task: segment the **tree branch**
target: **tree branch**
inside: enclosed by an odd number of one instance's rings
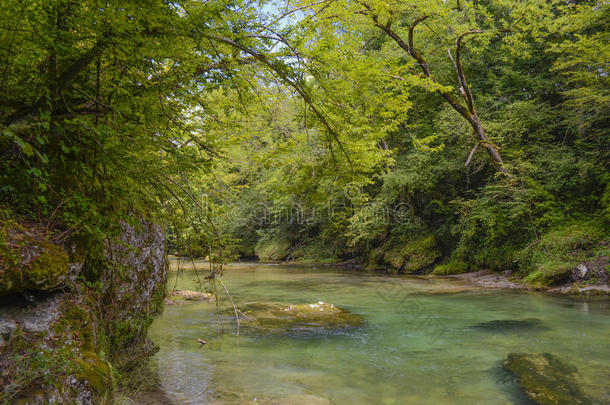
[[[231,39],[208,33],[203,33],[204,37],[223,43],[240,50],[250,55],[269,68],[273,72],[279,76],[284,82],[296,90],[299,95],[308,105],[322,124],[328,133],[338,144],[351,167],[353,165],[350,158],[338,137],[338,133],[333,128],[331,124],[323,113],[316,106],[308,92],[285,72],[281,68],[276,61],[270,59],[269,57]]]
[[[60,74],[56,81],[56,88],[58,93],[72,85],[73,79],[93,61],[103,50],[109,42],[108,36],[105,36],[97,41],[94,46],[83,54],[70,65],[64,72]],[[29,118],[35,118],[40,114],[40,110],[44,105],[47,99],[43,97],[39,97],[34,103],[16,111],[8,117],[2,124],[6,126],[10,126],[20,121],[23,121]]]
[[[463,69],[461,62],[461,57],[462,41],[464,37],[468,35],[479,34],[484,31],[478,30],[472,30],[464,33],[459,36],[456,40],[456,59],[454,62],[455,67],[457,72],[461,87],[463,96],[468,105],[469,110],[471,114],[476,114],[474,106],[474,101],[471,90],[467,84]]]
[[[437,89],[437,93],[443,97],[452,108],[468,121],[473,130],[473,134],[477,139],[481,145],[485,147],[490,157],[495,168],[503,173],[507,173],[497,147],[488,138],[474,108],[474,103],[471,91],[467,85],[459,57],[462,45],[462,39],[467,35],[481,32],[474,30],[465,33],[459,36],[456,41],[456,61],[450,56],[456,68],[461,86],[462,94],[468,106],[465,106],[450,93]],[[416,18],[413,23],[409,26],[408,33],[408,37],[406,42],[392,29],[390,24],[382,24],[374,13],[372,7],[364,2],[358,1],[369,13],[373,21],[374,25],[380,29],[396,42],[401,49],[402,49],[418,63],[425,76],[435,84],[439,84],[432,76],[430,69],[422,54],[414,46],[414,31],[417,25],[429,18],[430,14],[423,15]],[[461,6],[458,1],[458,10]]]

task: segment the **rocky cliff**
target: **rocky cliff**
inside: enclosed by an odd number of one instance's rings
[[[114,234],[95,244],[76,240],[58,243],[57,232],[49,231],[39,226],[11,223],[0,224],[0,403],[42,404],[51,403],[79,404],[112,403],[115,382],[120,373],[155,351],[155,345],[146,338],[147,330],[155,314],[161,310],[165,293],[166,267],[164,252],[164,236],[160,227],[144,221],[134,221],[130,224],[123,222]]]

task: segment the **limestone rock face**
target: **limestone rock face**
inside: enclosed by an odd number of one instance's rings
[[[66,292],[56,292],[33,297],[14,296],[8,303],[4,300],[0,308],[0,333],[3,343],[0,347],[0,401],[13,403],[42,404],[52,403],[65,404],[90,404],[113,390],[111,365],[96,352],[101,346],[96,329],[95,319],[81,298]]]
[[[513,353],[508,355],[504,363],[504,368],[515,376],[517,381],[529,399],[540,405],[563,404],[571,404],[576,405],[594,403],[582,391],[578,385],[576,368],[565,363],[555,356],[549,353],[537,354],[519,354]]]
[[[146,336],[154,315],[160,311],[165,297],[166,269],[164,236],[160,227],[139,219],[135,224],[121,223],[118,235],[105,243],[93,246],[77,240],[61,245],[46,242],[49,238],[39,238],[36,231],[23,226],[17,226],[1,239],[0,272],[0,403],[54,404],[93,404],[112,398],[114,386],[112,369],[127,368],[155,351],[156,347]]]
[[[98,309],[108,327],[108,333],[111,343],[110,357],[116,362],[122,351],[132,351],[134,346],[145,346],[147,329],[152,321],[152,316],[161,311],[165,295],[165,288],[167,277],[167,265],[165,257],[165,239],[161,228],[157,225],[142,221],[136,225],[121,223],[122,230],[118,238],[109,242],[105,249],[106,262],[102,268],[103,299]]]

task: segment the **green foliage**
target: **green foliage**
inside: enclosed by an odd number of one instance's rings
[[[450,275],[466,273],[469,268],[468,264],[464,262],[454,261],[449,261],[449,262],[435,266],[432,273],[438,275]]]
[[[216,264],[255,255],[262,259],[341,260],[358,258],[376,267],[386,262],[405,271],[423,271],[442,259],[476,268],[535,270],[521,253],[567,222],[588,219],[610,224],[608,132],[608,5],[603,2],[527,1],[371,1],[294,2],[262,12],[267,1],[151,1],[144,8],[136,0],[101,6],[92,1],[55,0],[46,2],[7,0],[0,11],[1,29],[0,80],[0,203],[13,209],[11,214],[61,226],[65,233],[98,248],[118,234],[120,220],[137,214],[166,224],[171,253],[205,257]],[[95,284],[104,257],[93,251],[82,278]],[[485,150],[492,143],[498,150],[510,175],[498,175]],[[422,234],[435,243],[420,246],[422,257],[403,250],[412,244],[423,243]],[[490,141],[473,138],[474,114]],[[417,53],[431,71],[423,71]],[[413,48],[407,43],[412,26]],[[454,271],[440,266],[438,272]]]
[[[280,246],[289,259],[312,257],[359,258],[372,268],[391,267],[405,271],[423,271],[442,259],[448,264],[437,266],[439,274],[486,268],[520,270],[524,276],[535,269],[521,260],[523,250],[566,222],[589,217],[608,224],[607,125],[607,76],[603,59],[608,5],[597,3],[597,7],[543,1],[523,2],[505,0],[498,2],[462,2],[459,10],[454,2],[339,1],[328,4],[297,3],[305,9],[281,28],[294,50],[310,57],[299,66],[311,86],[308,90],[337,132],[342,148],[332,147],[327,130],[304,103],[270,87],[259,89],[260,99],[245,104],[248,114],[238,114],[236,134],[228,138],[230,160],[205,178],[217,208],[219,227],[236,241],[241,255],[252,256],[256,246]],[[490,139],[499,147],[510,176],[498,176],[481,147],[469,154],[475,143],[469,123],[459,117],[437,92],[448,93],[462,100],[454,64],[444,50],[451,49],[455,58],[455,40],[461,33],[477,28],[483,32],[465,37],[460,59],[479,115]],[[425,13],[430,17],[414,29],[415,47],[429,63],[434,81],[422,76],[418,65],[371,19],[374,14],[381,25],[389,23],[402,38],[408,38],[408,26]],[[421,235],[431,235],[437,247],[421,247],[423,257],[410,259],[403,247],[421,239]],[[230,99],[240,102],[233,93],[213,96],[223,106]],[[285,214],[296,209],[303,220]]]
[[[264,238],[259,240],[255,248],[255,253],[259,260],[264,261],[279,261],[283,260],[287,257],[289,253],[290,245],[287,241],[277,238],[268,239]]]

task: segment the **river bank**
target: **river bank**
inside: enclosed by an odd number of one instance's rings
[[[440,275],[431,273],[418,275],[408,274],[400,275],[404,277],[409,277],[425,279],[436,279],[459,280],[480,288],[524,290],[544,292],[555,294],[578,295],[606,295],[610,293],[610,286],[608,282],[608,257],[602,257],[597,263],[596,269],[593,273],[586,267],[586,272],[582,271],[585,264],[578,265],[564,276],[564,281],[550,285],[531,283],[511,271],[497,272],[489,270],[480,270],[459,274]],[[346,261],[330,263],[322,262],[278,261],[265,262],[245,261],[237,263],[255,263],[265,265],[279,265],[305,268],[310,267],[316,268],[335,267],[361,272],[381,274],[395,275],[396,271],[389,269],[366,269],[364,264],[353,261]],[[185,263],[189,267],[191,262],[189,258]],[[177,260],[174,256],[173,260]]]

